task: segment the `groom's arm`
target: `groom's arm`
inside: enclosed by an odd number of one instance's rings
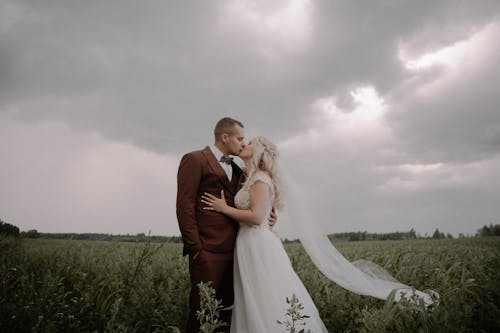
[[[195,208],[197,200],[198,189],[200,184],[202,171],[200,162],[187,153],[182,159],[178,171],[177,180],[178,186],[176,208],[178,222],[184,244],[186,245],[191,255],[198,253],[202,248],[202,244],[199,235],[195,212]]]

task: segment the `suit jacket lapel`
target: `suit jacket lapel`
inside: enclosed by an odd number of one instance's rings
[[[230,192],[234,194],[235,190],[231,185],[226,173],[208,146],[206,146],[202,151],[202,152],[205,156],[206,157],[210,167],[214,173],[218,175],[221,179],[223,184]]]

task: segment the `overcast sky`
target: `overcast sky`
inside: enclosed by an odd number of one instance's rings
[[[221,116],[231,116],[244,122],[247,138],[262,134],[279,144],[284,166],[297,182],[326,232],[358,231],[381,232],[414,230],[431,234],[437,226],[443,232],[472,234],[483,225],[500,221],[500,1],[318,1],[296,0],[251,1],[136,1],[0,0],[0,219],[19,226],[21,230],[36,229],[43,232],[82,232],[179,234],[175,216],[176,172],[181,155],[213,142],[212,128]],[[280,232],[286,237],[286,213],[282,213]]]

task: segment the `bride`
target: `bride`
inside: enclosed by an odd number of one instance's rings
[[[234,257],[234,306],[231,322],[231,332],[243,333],[248,332],[274,333],[285,329],[276,321],[283,318],[288,307],[285,299],[295,294],[304,307],[301,313],[310,317],[305,319],[306,327],[314,332],[328,332],[319,315],[318,311],[305,287],[293,269],[279,237],[269,228],[268,219],[273,206],[279,210],[283,207],[280,184],[276,173],[277,149],[275,145],[263,137],[257,137],[244,147],[239,156],[245,163],[247,174],[247,180],[235,198],[236,209],[227,205],[223,193],[220,199],[206,192],[201,201],[207,205],[205,209],[220,212],[240,222],[240,228],[237,236]]]
[[[240,223],[234,254],[234,306],[231,322],[231,332],[236,333],[256,332],[271,333],[285,330],[276,321],[282,319],[288,308],[286,298],[295,294],[304,307],[301,313],[310,317],[305,320],[306,328],[314,332],[328,332],[309,294],[294,270],[279,238],[269,227],[268,218],[273,207],[279,209],[283,207],[282,197],[283,175],[278,176],[277,167],[278,152],[275,145],[263,137],[258,137],[251,140],[239,155],[245,163],[247,179],[235,198],[236,208],[227,205],[222,191],[220,198],[206,192],[202,199],[206,210],[212,210],[229,216]],[[374,263],[366,260],[360,260],[351,263],[335,248],[323,232],[303,214],[307,209],[300,207],[303,200],[297,200],[298,191],[293,188],[293,183],[287,183],[286,194],[291,226],[298,235],[304,248],[318,269],[327,277],[342,287],[355,293],[375,297],[380,299],[398,301],[403,298],[415,303],[423,304],[427,307],[439,304],[439,294],[431,290],[421,292],[394,279],[386,270]]]

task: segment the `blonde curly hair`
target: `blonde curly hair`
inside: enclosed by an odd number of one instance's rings
[[[247,179],[251,179],[254,174],[258,171],[261,170],[267,173],[270,177],[273,183],[274,201],[273,206],[277,209],[281,210],[284,206],[281,193],[281,185],[278,173],[277,161],[279,157],[279,153],[276,145],[264,137],[259,136],[251,140],[253,145],[253,156],[250,164],[250,168],[247,172]]]

